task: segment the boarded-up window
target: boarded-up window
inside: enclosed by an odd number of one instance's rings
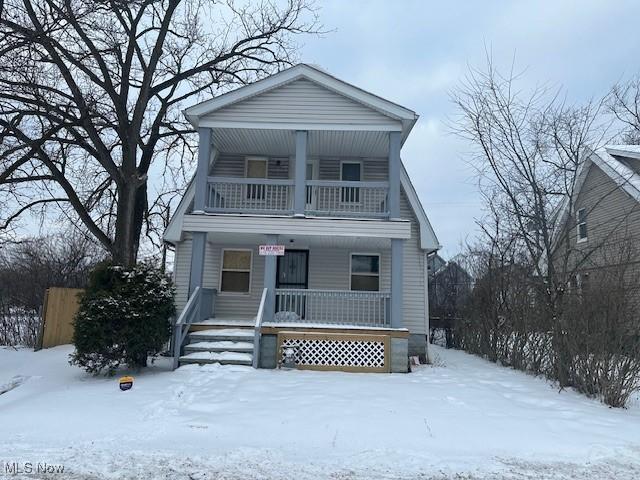
[[[365,254],[352,254],[351,259],[351,290],[362,291],[379,291],[380,261],[380,256],[376,254],[367,255]]]
[[[252,250],[228,250],[223,250],[222,267],[220,292],[247,293],[250,291],[250,282],[252,258]]]

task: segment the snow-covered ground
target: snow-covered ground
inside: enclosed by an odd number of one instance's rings
[[[561,392],[541,379],[495,365],[464,353],[435,348],[438,365],[421,367],[409,375],[356,374],[320,372],[254,370],[248,367],[187,366],[171,373],[165,360],[136,377],[132,391],[120,392],[116,378],[91,377],[66,362],[72,348],[66,346],[38,352],[0,348],[0,386],[11,386],[0,398],[0,462],[64,465],[65,474],[38,475],[24,474],[24,478],[119,479],[330,479],[533,478],[640,479],[640,406],[637,402],[629,410],[612,409],[570,391]],[[5,473],[5,465],[1,465],[0,478],[22,478]]]

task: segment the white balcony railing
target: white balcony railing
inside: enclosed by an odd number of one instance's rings
[[[356,325],[376,327],[386,327],[390,326],[389,310],[390,292],[374,292],[331,290],[301,289],[276,289],[276,312],[274,318],[275,323],[302,323],[346,325]]]
[[[311,180],[306,182],[307,186],[307,203],[306,210],[310,215],[323,216],[389,217],[388,204],[388,182],[327,181]]]
[[[267,179],[220,177],[208,177],[208,199],[205,211],[216,213],[269,213],[289,215],[294,212],[294,203],[295,185],[293,179]],[[388,201],[389,182],[364,182],[308,180],[306,184],[304,211],[306,215],[317,216],[385,218],[389,216]]]
[[[206,210],[211,212],[228,213],[271,213],[288,214],[293,212],[294,181],[287,179],[279,180],[271,179],[238,178],[228,177],[208,177],[208,201]]]

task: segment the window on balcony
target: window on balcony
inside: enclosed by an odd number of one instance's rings
[[[352,291],[379,291],[380,263],[380,255],[376,254],[351,254],[351,274],[350,287]]]
[[[345,162],[341,162],[341,181],[361,181],[361,176],[362,164],[359,162]],[[360,191],[359,187],[341,187],[341,203],[356,203],[360,201]]]
[[[250,157],[246,159],[246,178],[266,179],[268,176],[268,159],[260,157]],[[258,184],[248,184],[246,187],[246,198],[252,200],[264,200],[265,198],[266,186]]]

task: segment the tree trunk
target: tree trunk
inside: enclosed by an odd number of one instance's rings
[[[114,244],[112,254],[112,260],[117,264],[124,266],[131,266],[136,263],[143,220],[147,205],[147,188],[146,181],[140,184],[137,177],[132,175],[125,179],[125,183],[118,192],[117,218]]]

